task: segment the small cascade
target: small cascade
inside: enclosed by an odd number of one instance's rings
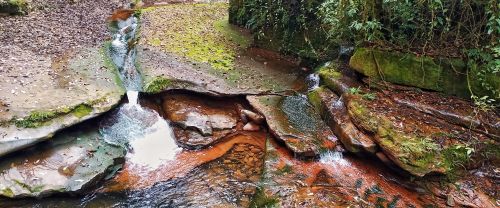
[[[318,73],[312,73],[307,76],[305,80],[308,88],[308,92],[313,90],[319,87],[320,83],[320,78]]]
[[[138,91],[127,91],[127,97],[130,105],[134,105],[134,106],[138,104],[138,98],[139,94]]]
[[[102,121],[100,131],[107,143],[125,147],[128,151],[127,157],[130,165],[156,169],[165,160],[172,160],[180,149],[176,144],[172,128],[169,125],[168,121],[165,120],[155,111],[143,108],[138,103],[139,93],[142,89],[142,80],[140,75],[135,66],[136,49],[135,48],[135,37],[138,21],[136,17],[132,16],[124,20],[118,20],[112,29],[114,32],[113,39],[109,48],[110,55],[119,72],[120,78],[127,91],[127,96],[129,103],[125,104],[119,108],[106,119]]]
[[[115,26],[114,31],[117,32],[113,35],[113,39],[109,48],[112,60],[117,67],[122,81],[127,91],[142,91],[142,80],[140,75],[135,66],[136,50],[134,46],[136,29],[137,27],[137,17],[132,16],[127,19],[123,21],[119,19]]]
[[[342,152],[334,151],[326,151],[320,155],[320,163],[321,163],[335,167],[342,166],[347,166],[349,165],[349,161],[345,160],[343,156]]]

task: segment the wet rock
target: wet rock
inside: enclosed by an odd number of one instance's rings
[[[171,89],[186,89],[207,94],[222,95],[273,93],[281,93],[302,87],[296,84],[301,82],[301,73],[298,66],[295,62],[285,59],[275,53],[249,47],[250,39],[243,30],[230,25],[227,21],[227,3],[213,3],[196,5],[190,4],[179,4],[150,8],[142,13],[141,20],[140,40],[137,46],[138,54],[137,58],[144,80],[145,92],[155,93]]]
[[[3,158],[0,164],[0,195],[7,197],[19,198],[20,197],[41,197],[56,193],[76,193],[95,184],[105,178],[111,176],[120,168],[124,161],[125,150],[121,148],[109,145],[103,141],[97,130],[89,127],[79,127],[78,129],[74,128],[56,135],[52,140],[43,143],[40,146],[31,148]]]
[[[211,144],[231,133],[235,132],[235,128],[239,119],[236,102],[230,102],[222,100],[203,97],[198,95],[176,94],[173,94],[164,96],[163,107],[166,118],[175,125],[174,132],[179,143],[181,143],[184,147],[192,149],[195,148],[201,148]]]
[[[340,98],[328,89],[326,88],[318,88],[309,94],[309,100],[334,132],[347,150],[356,153],[362,152],[375,153],[377,146],[370,137],[361,131],[354,125],[349,117],[343,98]]]
[[[0,48],[0,53],[5,54],[0,60],[4,62],[4,70],[0,71],[0,77],[4,80],[0,84],[1,103],[0,112],[0,156],[44,140],[52,136],[56,131],[96,116],[111,109],[119,102],[124,91],[116,82],[113,67],[107,65],[107,57],[104,48],[89,48],[80,50],[74,53],[68,53],[64,56],[56,59],[48,56],[40,56],[13,45],[9,45]]]
[[[285,143],[287,147],[299,156],[317,156],[322,151],[335,148],[336,143],[336,138],[330,128],[324,124],[320,117],[309,104],[305,98],[297,96],[291,96],[287,97],[281,96],[246,96],[252,107],[264,115],[271,131],[277,138]]]
[[[257,124],[262,124],[265,120],[266,119],[262,116],[256,113],[249,110],[244,109],[240,111],[242,112],[241,113],[251,121]]]
[[[145,166],[143,161],[138,163],[134,158],[142,154],[137,151],[127,154],[127,160],[122,170],[100,190],[104,193],[128,191],[145,189],[151,187],[157,183],[166,181],[171,179],[185,176],[194,169],[204,164],[209,163],[222,157],[232,149],[237,144],[242,144],[254,146],[256,148],[251,148],[249,154],[249,159],[243,162],[252,164],[252,167],[256,161],[254,155],[260,153],[265,146],[265,140],[268,135],[262,132],[242,132],[237,134],[229,136],[223,140],[213,145],[209,148],[200,149],[195,151],[189,150],[183,150],[176,153],[174,158],[166,159],[157,156],[163,155],[163,152],[153,152],[148,150],[155,148],[156,143],[149,144],[149,147],[143,147],[144,155],[150,163],[159,160],[162,164],[156,167]],[[161,149],[166,149],[162,145]]]
[[[260,130],[260,126],[257,124],[250,122],[248,123],[243,126],[243,130],[246,131],[258,131]]]
[[[319,161],[306,161],[294,160],[290,152],[271,140],[268,140],[266,148],[265,166],[261,184],[252,200],[252,207],[400,207],[417,206],[425,203],[419,199],[436,199],[428,194],[420,194],[418,198],[414,193],[404,188],[397,182],[387,180],[387,178],[396,178],[391,173],[380,169],[380,165],[365,161],[360,161],[358,157],[348,157],[336,152],[327,152],[321,155]],[[441,205],[444,203],[436,200],[430,204]]]
[[[376,157],[381,161],[387,165],[390,166],[394,166],[394,163],[382,152],[377,152],[376,154],[375,152]]]
[[[86,203],[89,204],[97,204],[101,205],[112,200],[119,200],[119,204],[128,207],[189,207],[193,206],[214,207],[249,207],[250,199],[254,194],[256,185],[260,178],[263,168],[264,151],[261,147],[249,144],[236,144],[228,152],[218,159],[208,162],[190,171],[184,176],[171,179],[166,181],[160,182],[151,187],[139,190],[134,190],[115,193],[98,194]]]
[[[465,128],[448,123],[441,119],[408,107],[394,101],[387,95],[382,92],[371,92],[363,89],[364,93],[346,95],[346,102],[349,115],[356,126],[362,130],[373,134],[373,139],[387,156],[398,166],[416,176],[423,176],[432,172],[448,174],[455,174],[457,169],[470,166],[473,157],[474,163],[490,160],[488,158],[481,156],[481,152],[488,152],[492,145],[497,145],[497,142],[486,135],[471,131]]]

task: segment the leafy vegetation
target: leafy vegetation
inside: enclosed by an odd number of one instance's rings
[[[460,58],[467,61],[468,71],[474,72],[467,78],[479,81],[483,87],[491,92],[488,97],[477,95],[470,89],[473,99],[479,104],[488,104],[495,103],[500,97],[498,84],[487,81],[493,77],[500,76],[500,2],[496,0],[465,0],[461,1],[441,0],[358,0],[282,1],[258,0],[247,1],[237,0],[231,0],[230,15],[230,22],[252,29],[256,38],[266,40],[261,42],[265,46],[308,59],[319,61],[328,60],[338,54],[338,45],[352,45],[366,47],[375,47],[385,50],[399,51],[430,57]]]

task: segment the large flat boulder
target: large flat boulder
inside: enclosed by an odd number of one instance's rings
[[[87,127],[82,126],[60,133],[51,140],[43,143],[42,145],[24,150],[3,158],[0,164],[0,196],[16,198],[23,197],[41,197],[57,193],[75,193],[94,185],[101,180],[112,175],[120,168],[124,161],[125,151],[123,148],[112,146],[104,142],[96,129],[92,127]]]
[[[228,7],[227,3],[213,3],[209,4],[178,4],[147,8],[142,10],[141,20],[140,39],[137,47],[138,53],[137,60],[139,69],[144,77],[144,91],[153,93],[171,89],[186,89],[203,93],[220,95],[275,93],[282,93],[300,88],[301,73],[296,63],[271,52],[259,49],[249,48],[251,41],[244,31],[229,24],[226,15]]]
[[[6,55],[1,58],[4,67],[0,74],[4,81],[0,85],[0,104],[0,156],[44,140],[51,137],[56,131],[96,116],[109,110],[119,102],[124,92],[115,79],[116,78],[114,68],[107,63],[107,56],[104,48],[89,48],[76,51],[59,58],[39,55],[15,46],[8,46],[0,48],[1,53]]]
[[[247,96],[247,99],[254,108],[265,116],[270,130],[278,139],[284,142],[286,146],[298,156],[310,157],[319,155],[321,152],[326,151],[335,147],[337,138],[330,129],[321,119],[320,115],[309,104],[306,98],[298,96],[281,96],[269,95],[267,96]]]
[[[0,23],[0,39],[2,43],[0,49],[0,94],[0,156],[51,137],[56,131],[95,116],[108,110],[118,103],[124,93],[116,80],[115,72],[108,59],[103,47],[105,39],[110,37],[107,27],[106,19],[113,10],[125,5],[126,0],[106,1],[54,1],[32,0],[9,0],[4,2],[25,2],[30,4],[34,12],[21,16],[2,16]]]

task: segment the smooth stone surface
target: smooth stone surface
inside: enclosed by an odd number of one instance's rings
[[[347,150],[351,152],[358,153],[362,152],[375,153],[377,149],[377,146],[368,135],[361,131],[354,125],[349,117],[343,98],[339,97],[328,89],[321,87],[309,93],[309,100],[334,132]]]
[[[295,96],[247,96],[247,99],[253,107],[255,109],[265,116],[271,132],[298,156],[303,156],[307,157],[319,155],[321,151],[326,151],[335,147],[337,139],[329,127],[324,124],[320,116],[309,104],[306,98]]]
[[[1,71],[0,76],[5,80],[0,83],[0,143],[0,156],[44,140],[51,137],[56,131],[96,116],[114,107],[120,100],[125,91],[116,83],[114,69],[106,63],[106,54],[104,48],[89,48],[80,50],[74,53],[69,53],[57,59],[46,56],[41,56],[15,46],[0,47],[0,53],[7,55],[1,58],[6,70]]]
[[[99,182],[103,179],[111,176],[120,168],[124,161],[125,150],[119,147],[112,146],[104,142],[97,130],[90,127],[71,128],[59,134],[50,141],[42,143],[42,145],[21,151],[3,158],[0,164],[0,195],[7,197],[19,198],[20,197],[44,197],[56,193],[75,193],[92,186]]]
[[[248,123],[243,126],[243,130],[246,131],[258,131],[260,130],[260,126],[254,123],[250,122]]]

